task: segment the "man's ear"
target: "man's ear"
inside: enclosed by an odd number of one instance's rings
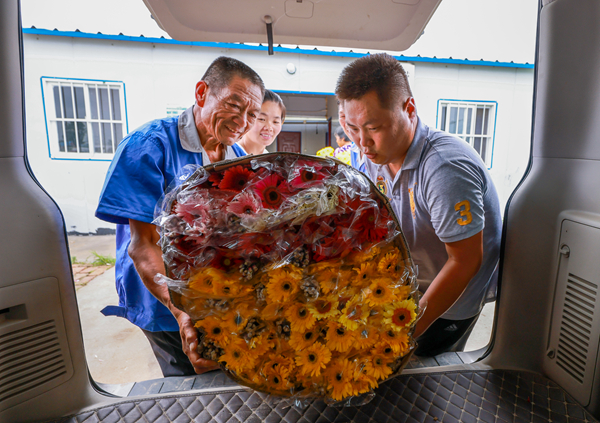
[[[414,97],[409,97],[405,102],[404,107],[406,112],[409,116],[411,119],[415,117],[416,117],[416,105]]]
[[[203,81],[199,81],[196,86],[195,93],[196,106],[203,107],[205,102],[208,89],[208,85]]]

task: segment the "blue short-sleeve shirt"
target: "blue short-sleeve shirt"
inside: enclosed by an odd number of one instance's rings
[[[386,165],[377,165],[365,158],[365,172],[381,191],[387,195],[398,218],[418,271],[419,288],[423,293],[448,260],[445,244],[466,239],[483,230],[483,259],[481,267],[457,301],[442,317],[451,320],[463,320],[474,316],[479,313],[486,299],[494,299],[496,286],[501,234],[501,215],[497,192],[487,169],[478,153],[465,141],[449,134],[428,127],[419,120],[413,141],[400,171],[393,178]]]
[[[96,212],[98,218],[116,224],[117,261],[115,266],[116,286],[119,297],[119,306],[107,306],[102,310],[103,314],[124,317],[139,327],[149,331],[178,331],[179,327],[171,312],[148,291],[141,280],[127,251],[130,242],[129,219],[149,223],[153,221],[155,208],[165,191],[176,178],[185,165],[201,165],[211,163],[201,144],[194,121],[192,106],[179,116],[151,121],[127,135],[119,145],[109,168]],[[225,160],[245,155],[242,149],[235,145],[226,148]]]

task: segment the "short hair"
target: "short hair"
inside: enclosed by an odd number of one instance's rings
[[[263,96],[265,89],[262,79],[252,68],[238,60],[230,57],[220,56],[211,63],[201,79],[203,81],[212,89],[217,92],[228,85],[235,76],[237,76],[248,80],[253,84],[259,87]]]
[[[342,126],[340,126],[336,129],[335,134],[335,136],[348,142],[351,142],[351,140],[345,132]]]
[[[342,70],[336,85],[336,95],[340,101],[361,99],[367,92],[375,91],[382,106],[387,109],[391,109],[396,101],[403,101],[412,95],[406,72],[398,60],[386,53],[367,55],[353,61]]]
[[[278,94],[270,90],[266,89],[264,95],[263,99],[263,103],[270,101],[271,102],[278,104],[281,110],[281,116],[282,122],[285,121],[286,113],[286,107],[281,98]]]

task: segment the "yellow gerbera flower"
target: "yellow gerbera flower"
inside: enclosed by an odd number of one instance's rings
[[[363,250],[364,251],[359,251],[352,255],[352,260],[357,263],[368,262],[372,260],[376,256],[380,254],[380,248],[376,246],[374,246],[369,249]]]
[[[349,330],[355,330],[359,328],[359,326],[366,323],[366,320],[369,315],[369,309],[367,305],[363,302],[360,295],[357,295],[349,301],[347,303],[342,311],[341,315],[338,320]]]
[[[360,286],[364,286],[369,284],[371,279],[374,275],[375,266],[371,263],[363,263],[358,267],[353,267],[354,275],[354,282]]]
[[[329,321],[328,327],[326,339],[327,339],[326,344],[328,348],[334,351],[343,352],[347,351],[356,341],[356,338],[353,331],[348,330],[345,326],[339,323],[334,321]]]
[[[188,283],[189,288],[200,293],[205,294],[213,294],[213,276],[207,272],[203,269],[193,275],[189,278]]]
[[[224,354],[219,357],[219,362],[224,363],[229,370],[233,370],[237,373],[255,367],[255,357],[250,352],[244,341],[241,342],[233,342],[224,349]]]
[[[324,294],[328,294],[338,289],[339,277],[339,273],[338,269],[334,269],[326,268],[321,273],[315,274],[315,278],[319,284],[321,290]]]
[[[368,305],[372,307],[389,303],[394,302],[397,298],[392,284],[391,286],[392,280],[388,278],[377,278],[371,284],[368,289],[365,293],[366,300]]]
[[[286,390],[290,388],[290,374],[288,370],[284,367],[275,368],[269,368],[264,369],[264,376],[266,380],[266,385],[272,390],[278,391],[282,391]]]
[[[209,316],[204,319],[196,322],[195,327],[202,328],[205,334],[206,338],[215,341],[220,347],[224,347],[228,345],[231,339],[230,333],[227,330],[222,320],[214,316]]]
[[[289,341],[290,346],[296,350],[301,350],[313,344],[318,339],[319,335],[319,328],[315,326],[311,329],[301,332],[292,331]]]
[[[330,318],[336,316],[339,312],[338,307],[339,303],[335,296],[329,296],[327,297],[321,297],[314,301],[312,301],[307,305],[308,309],[313,316],[318,319],[325,319]]]
[[[290,355],[283,353],[274,354],[274,353],[268,354],[268,359],[265,363],[263,369],[270,369],[275,370],[284,369],[288,373],[292,373],[295,367],[294,360]]]
[[[378,264],[378,268],[379,272],[387,275],[391,275],[393,273],[398,273],[401,267],[399,263],[399,254],[391,252],[386,254],[379,260]]]
[[[389,365],[393,361],[381,356],[373,356],[365,366],[365,370],[366,374],[370,376],[375,378],[376,380],[380,380],[384,379],[392,373],[392,369]]]
[[[351,383],[353,392],[352,395],[356,396],[362,394],[378,387],[377,379],[369,375],[365,373],[360,373]]]
[[[331,351],[321,343],[317,342],[304,350],[296,353],[295,361],[301,375],[320,376],[322,369],[326,368],[326,364],[331,360]]]
[[[416,305],[414,301],[410,300],[405,300],[390,304],[385,307],[383,322],[391,327],[395,331],[401,331],[404,329],[409,327],[416,319]]]
[[[391,329],[386,330],[379,333],[380,341],[385,343],[390,346],[393,350],[395,355],[398,356],[402,354],[408,350],[409,344],[409,340],[408,333],[405,331],[398,332]]]
[[[269,300],[274,301],[283,301],[281,302],[289,301],[298,291],[298,285],[301,278],[301,273],[289,271],[289,272],[282,268],[273,270],[269,276],[269,281],[266,287]]]
[[[356,337],[355,347],[359,350],[369,349],[378,342],[379,338],[379,332],[373,327],[367,326],[361,330]]]
[[[312,328],[316,323],[316,319],[314,315],[310,312],[306,304],[301,303],[297,303],[286,309],[285,315],[290,322],[291,327],[292,331],[303,332],[307,330]]]
[[[348,365],[347,360],[343,359],[336,359],[328,366],[324,373],[324,375],[330,397],[335,400],[341,400],[353,394],[352,381],[352,373]]]
[[[256,315],[256,311],[250,308],[247,303],[241,303],[236,305],[227,311],[223,313],[222,318],[224,326],[229,332],[235,333],[239,333],[246,325],[249,318]]]

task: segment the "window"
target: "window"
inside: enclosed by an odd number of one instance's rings
[[[467,142],[480,154],[488,168],[491,168],[494,133],[495,128],[496,102],[478,102],[456,101],[440,100],[438,104],[438,128],[449,133],[456,135]]]
[[[46,123],[51,158],[60,159],[98,159],[110,160],[123,136],[127,131],[124,97],[124,85],[120,82],[42,78],[42,84],[44,91]]]

